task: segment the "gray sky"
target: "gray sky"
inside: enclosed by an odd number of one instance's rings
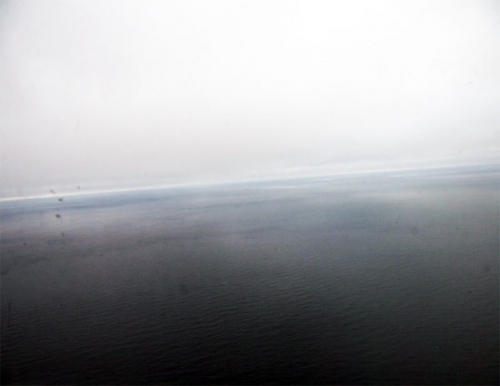
[[[500,154],[500,3],[495,1],[166,1],[15,1],[0,2],[0,103],[1,197],[46,193],[50,188],[72,190],[79,186],[186,183],[285,175],[324,168],[336,171],[407,167],[442,162],[477,162]]]

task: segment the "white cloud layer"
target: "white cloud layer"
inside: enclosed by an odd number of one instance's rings
[[[464,162],[500,155],[500,7],[496,1],[74,1],[4,1],[0,6],[0,103],[1,197],[22,195],[52,187],[94,184],[175,183],[244,178],[289,170],[328,167],[341,171],[356,168],[393,168],[445,159]]]

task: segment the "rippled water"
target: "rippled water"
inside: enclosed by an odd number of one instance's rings
[[[372,384],[499,384],[499,169],[469,169],[328,178],[82,196],[1,203],[1,349],[2,383],[99,384],[315,383]]]

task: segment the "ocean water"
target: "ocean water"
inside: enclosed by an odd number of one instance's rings
[[[473,384],[499,384],[499,168],[464,168],[263,182],[92,195],[18,201],[1,203],[1,358],[2,384]]]

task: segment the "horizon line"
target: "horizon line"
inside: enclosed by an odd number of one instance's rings
[[[308,170],[322,170],[325,172],[319,173],[301,174],[293,175],[268,177],[225,180],[220,180],[208,182],[192,182],[165,184],[157,184],[145,186],[131,187],[131,186],[113,189],[96,189],[85,191],[72,192],[64,191],[60,193],[54,192],[47,194],[25,196],[0,197],[0,203],[6,202],[41,199],[57,198],[58,199],[69,196],[73,197],[79,196],[131,192],[140,191],[197,187],[231,184],[243,184],[253,182],[285,181],[296,178],[330,177],[350,175],[369,174],[393,172],[404,172],[424,170],[447,169],[465,167],[469,166],[474,167],[498,166],[498,163],[487,163],[475,163],[455,164],[419,167],[391,168],[375,169],[352,171],[343,171],[331,172],[324,171],[324,167],[312,167]]]

